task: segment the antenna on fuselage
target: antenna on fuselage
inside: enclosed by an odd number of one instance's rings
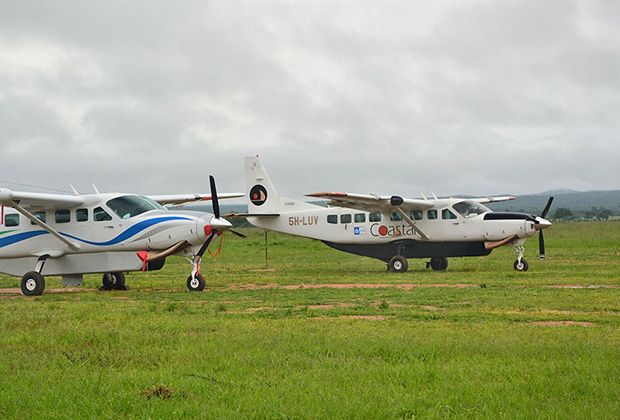
[[[435,194],[434,192],[431,192],[435,200],[438,200],[438,198]]]
[[[76,196],[80,196],[80,194],[76,189],[70,182],[69,184],[73,192]]]
[[[93,187],[96,193],[97,194],[101,194],[96,185],[94,184],[92,184]]]
[[[421,190],[420,193],[424,200],[428,200],[428,199]]]

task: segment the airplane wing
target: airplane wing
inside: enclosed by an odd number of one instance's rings
[[[163,205],[166,204],[180,204],[210,200],[212,198],[210,194],[204,194],[200,195],[194,194],[174,194],[170,195],[148,195],[147,197]],[[243,193],[218,193],[217,196],[218,199],[224,199],[244,197],[246,195]]]
[[[60,194],[37,193],[14,191],[4,188],[0,189],[0,204],[10,207],[17,205],[27,209],[48,209],[73,208],[84,204],[84,199],[79,196],[75,196]]]
[[[433,203],[426,200],[412,199],[404,199],[400,196],[380,197],[382,196],[329,192],[318,192],[320,193],[306,194],[306,196],[321,198],[330,200],[327,204],[335,206],[361,210],[364,211],[380,213],[388,213],[395,212],[401,215],[402,219],[412,227],[419,235],[422,240],[426,241],[430,241],[430,237],[418,227],[416,223],[411,219],[407,213],[416,210],[422,210],[434,207]]]
[[[511,200],[515,200],[515,196],[501,196],[497,197],[489,197],[477,198],[471,199],[481,204],[485,204],[495,202],[507,201]]]
[[[333,192],[321,192],[317,193],[307,194],[305,196],[321,198],[328,200],[328,205],[348,208],[371,212],[383,213],[394,212],[398,206],[403,210],[407,211],[428,209],[433,207],[432,202],[426,200],[416,199],[407,199],[397,196],[383,196],[356,194]]]
[[[79,196],[75,196],[55,194],[36,193],[13,191],[4,188],[0,190],[0,204],[14,209],[23,215],[35,224],[46,230],[60,241],[69,247],[76,250],[80,248],[79,244],[67,238],[44,222],[33,215],[31,211],[46,209],[64,209],[76,207],[84,204],[84,199]]]

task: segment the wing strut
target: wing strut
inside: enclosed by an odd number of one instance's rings
[[[431,239],[428,235],[421,230],[415,223],[400,207],[396,207],[395,209],[398,214],[415,230],[422,239],[424,241],[430,241]]]

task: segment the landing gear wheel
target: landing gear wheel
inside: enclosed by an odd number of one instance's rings
[[[114,272],[112,273],[104,273],[102,278],[103,288],[106,290],[110,290],[114,289],[119,290],[126,290],[125,285],[125,277],[124,273],[120,272]]]
[[[403,273],[407,271],[408,267],[408,263],[406,259],[406,258],[401,255],[394,255],[389,262],[389,270],[395,273]]]
[[[21,289],[23,294],[27,296],[34,296],[41,295],[45,288],[45,280],[43,276],[39,273],[35,271],[31,271],[24,274],[21,281]]]
[[[514,263],[514,268],[517,272],[518,271],[524,272],[528,270],[529,266],[526,260],[522,258],[521,258],[520,262],[517,258]]]
[[[187,282],[187,286],[190,291],[201,291],[205,290],[206,282],[203,276],[199,273],[197,273],[195,277],[189,276]]]
[[[442,271],[447,269],[448,265],[448,259],[445,257],[432,257],[430,261],[430,266],[433,270],[438,271]]]

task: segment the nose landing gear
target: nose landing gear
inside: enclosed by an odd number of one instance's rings
[[[524,272],[528,270],[529,266],[528,263],[523,257],[525,249],[523,245],[521,243],[520,245],[514,246],[513,247],[519,254],[517,259],[514,263],[513,266],[516,271]]]

